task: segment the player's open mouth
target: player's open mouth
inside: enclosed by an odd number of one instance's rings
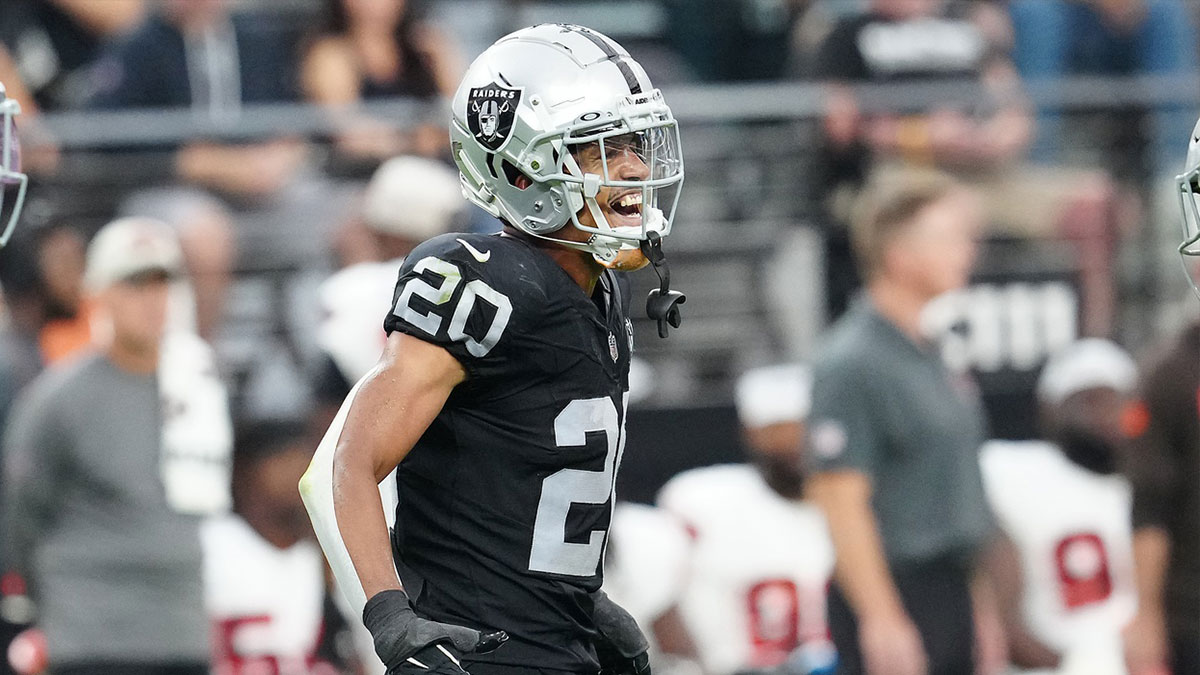
[[[622,216],[629,217],[635,217],[640,215],[643,201],[643,197],[640,191],[627,193],[612,200],[609,204],[611,209],[616,213]]]

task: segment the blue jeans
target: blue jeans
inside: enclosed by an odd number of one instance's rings
[[[1147,10],[1143,21],[1130,32],[1116,32],[1089,5],[1078,0],[1011,0],[1010,14],[1015,34],[1014,61],[1021,76],[1028,81],[1049,80],[1074,75],[1190,75],[1196,72],[1197,46],[1196,32],[1186,6],[1179,0],[1146,0]],[[1149,140],[1152,166],[1181,164],[1183,151],[1195,119],[1190,106],[1166,106],[1151,111],[1153,128]],[[1059,152],[1056,143],[1061,122],[1058,115],[1041,110],[1034,153],[1035,159],[1054,160]]]

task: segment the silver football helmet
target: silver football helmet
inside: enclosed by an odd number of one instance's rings
[[[1200,121],[1198,121],[1190,138],[1184,172],[1176,177],[1177,193],[1181,214],[1184,238],[1178,249],[1185,268],[1185,273],[1194,290],[1200,294],[1193,270],[1189,264],[1189,259],[1200,259]]]
[[[0,214],[8,213],[3,222],[3,229],[0,233],[0,248],[7,243],[16,225],[23,206],[29,177],[21,171],[21,156],[15,120],[20,111],[20,106],[16,100],[7,97],[3,84],[0,82]]]
[[[497,41],[471,64],[453,99],[450,132],[452,149],[466,197],[490,214],[531,235],[590,252],[602,264],[619,268],[622,253],[637,253],[643,241],[659,239],[670,232],[684,174],[677,124],[661,93],[652,86],[643,68],[617,43],[598,32],[576,25],[544,24],[519,30]],[[645,165],[635,180],[609,170],[615,158],[631,151]],[[599,163],[588,172],[581,168],[577,153],[590,143],[598,149]],[[586,242],[568,241],[552,235],[568,224],[592,235]],[[579,215],[586,208],[594,225],[581,223]]]

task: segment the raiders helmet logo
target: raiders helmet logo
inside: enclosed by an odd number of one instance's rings
[[[520,89],[507,88],[494,83],[489,85],[470,89],[467,104],[468,127],[478,142],[484,147],[493,152],[499,151],[510,137],[517,108],[522,93]]]

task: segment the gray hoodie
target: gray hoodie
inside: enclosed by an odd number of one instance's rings
[[[205,662],[208,658],[208,627],[203,604],[199,518],[178,513],[168,505],[160,475],[161,439],[161,404],[156,376],[127,374],[101,355],[90,355],[42,374],[24,393],[13,411],[4,440],[4,502],[0,553],[10,567],[23,572],[33,585],[52,665],[102,661],[141,662]]]

